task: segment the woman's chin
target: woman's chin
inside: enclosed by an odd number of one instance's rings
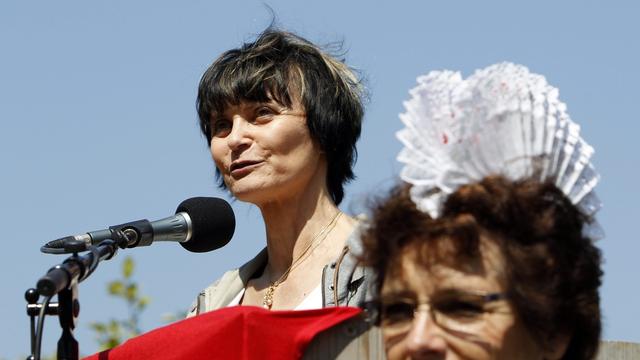
[[[274,201],[277,196],[276,191],[269,187],[263,186],[253,186],[249,184],[236,184],[227,187],[235,198],[241,201],[258,205],[262,204],[262,203]]]
[[[308,181],[304,184],[292,177],[277,177],[273,176],[267,179],[263,177],[252,176],[253,174],[240,179],[230,179],[226,182],[227,188],[233,195],[237,199],[241,201],[251,203],[259,206],[265,204],[284,201],[288,198],[293,197],[309,188]]]

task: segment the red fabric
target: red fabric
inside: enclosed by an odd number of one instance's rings
[[[300,359],[306,347],[315,335],[335,325],[360,313],[361,309],[349,307],[334,307],[303,311],[269,311],[258,307],[244,306],[236,306],[213,311],[160,328],[129,340],[116,348],[91,355],[84,360],[158,359],[163,360],[176,359]]]

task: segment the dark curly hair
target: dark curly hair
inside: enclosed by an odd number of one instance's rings
[[[327,159],[327,187],[334,203],[339,204],[344,196],[344,184],[355,178],[352,168],[357,157],[356,144],[361,132],[361,124],[364,113],[363,102],[364,92],[361,81],[345,63],[303,38],[294,34],[269,27],[252,42],[243,44],[240,48],[229,50],[216,59],[203,75],[199,85],[196,105],[201,129],[210,146],[211,138],[210,120],[231,104],[236,105],[244,101],[265,102],[273,100],[287,107],[292,104],[292,98],[299,98],[304,108],[311,137],[319,144]],[[218,170],[219,186],[226,188]]]
[[[494,175],[476,183],[463,186],[449,196],[443,205],[441,217],[435,220],[417,209],[410,198],[408,186],[399,186],[392,190],[390,196],[375,205],[370,227],[363,240],[365,245],[364,262],[377,271],[376,285],[380,290],[387,274],[397,267],[401,253],[408,249],[419,255],[421,260],[446,262],[451,265],[460,267],[465,262],[479,257],[480,234],[488,233],[491,241],[495,241],[505,260],[505,270],[508,296],[524,325],[543,348],[548,348],[553,340],[549,336],[567,336],[570,340],[563,359],[593,359],[597,351],[601,329],[598,288],[601,284],[601,254],[591,241],[582,235],[582,227],[590,220],[578,210],[553,183],[528,179],[514,182]]]

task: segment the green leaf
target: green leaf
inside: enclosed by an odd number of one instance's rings
[[[107,339],[107,341],[103,344],[102,345],[103,349],[101,350],[105,350],[113,348],[121,344],[121,339],[117,337],[111,337]]]
[[[137,307],[140,311],[142,310],[150,303],[151,299],[151,298],[147,296],[144,296],[140,298],[138,302]]]
[[[137,296],[137,289],[138,291],[137,284],[135,283],[130,283],[126,288],[125,296],[128,301],[133,302],[136,300]]]
[[[113,333],[117,333],[116,334],[121,332],[120,327],[121,327],[120,323],[116,320],[115,319],[111,319],[108,324],[108,328],[109,332]]]
[[[127,279],[131,277],[133,273],[134,269],[134,263],[133,259],[129,256],[128,256],[124,259],[123,264],[122,270],[123,272],[123,276]]]
[[[103,323],[96,322],[92,322],[91,324],[90,322],[90,327],[95,331],[99,333],[105,333],[107,330],[107,326]]]
[[[121,281],[117,280],[116,280],[109,283],[108,284],[108,293],[111,295],[122,295],[124,292],[124,285]]]

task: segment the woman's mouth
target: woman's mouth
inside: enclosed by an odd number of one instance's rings
[[[241,161],[236,161],[231,164],[229,169],[232,177],[236,178],[240,178],[245,176],[251,172],[257,167],[261,165],[264,162],[261,160],[243,160]]]

